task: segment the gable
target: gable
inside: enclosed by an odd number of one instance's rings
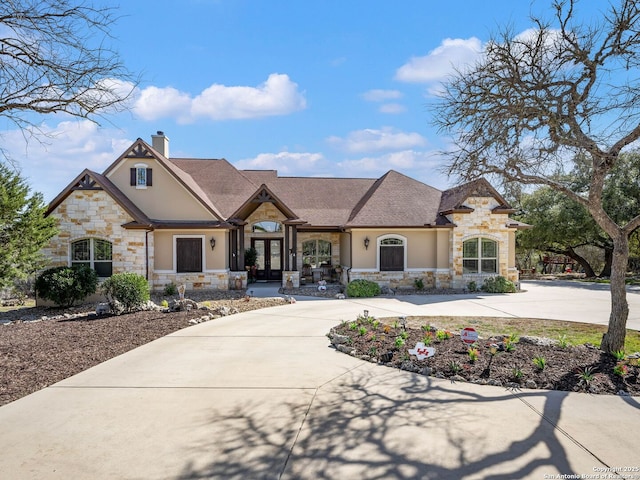
[[[173,165],[144,142],[139,139],[105,171],[104,175],[151,219],[162,220],[217,221],[223,217],[206,195],[196,181],[188,174]],[[145,188],[141,188],[131,184],[131,170],[139,167],[145,167],[153,171],[153,184]]]
[[[423,183],[391,170],[377,181],[355,207],[347,224],[349,226],[395,226],[422,227],[436,224],[441,195],[440,191]]]

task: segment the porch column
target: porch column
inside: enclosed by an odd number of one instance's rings
[[[293,263],[292,270],[297,270],[297,225],[292,225],[292,261]]]
[[[290,226],[285,224],[284,248],[285,258],[284,269],[285,271],[289,271],[290,259],[291,254],[289,244]]]
[[[230,229],[229,234],[230,258],[230,271],[237,271],[237,234],[235,229]]]
[[[241,271],[245,270],[245,261],[244,257],[245,247],[245,238],[244,223],[238,224],[239,233],[238,231],[239,239],[238,265],[238,270]]]

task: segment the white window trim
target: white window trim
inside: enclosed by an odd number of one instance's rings
[[[205,235],[173,235],[173,268],[172,273],[178,274],[177,270],[177,239],[182,238],[201,238],[202,254],[202,259],[201,272],[180,272],[179,274],[189,274],[206,273],[206,256],[205,239]]]
[[[462,247],[462,254],[461,258],[463,267],[463,276],[470,276],[487,277],[500,275],[500,250],[501,246],[499,238],[491,235],[470,235],[462,238],[462,245],[469,240],[477,240],[479,244],[478,247],[478,272],[474,273],[464,273],[464,260],[468,257],[464,257],[464,247]],[[483,258],[481,255],[481,240],[483,239],[489,240],[496,243],[496,257],[487,257],[487,259],[496,259],[496,272],[481,272],[481,262]]]
[[[381,242],[386,239],[392,238],[401,239],[403,242],[403,271],[407,271],[407,259],[408,243],[407,239],[404,235],[396,234],[387,234],[377,237],[376,244],[376,263],[377,271],[381,271],[380,268],[380,252]]]
[[[146,170],[148,170],[148,165],[143,163],[138,163],[134,165],[134,168],[136,168],[136,184],[135,188],[138,189],[147,189],[147,183],[146,185],[147,179],[147,174]],[[145,171],[145,184],[143,185],[139,185],[137,181],[138,175],[138,169],[144,169]]]

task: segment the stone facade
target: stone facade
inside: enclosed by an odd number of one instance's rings
[[[153,271],[153,242],[144,230],[128,230],[121,226],[132,220],[126,211],[105,192],[101,190],[76,190],[71,193],[56,209],[51,215],[58,221],[59,234],[52,238],[49,246],[41,251],[50,261],[49,266],[67,266],[71,264],[70,251],[71,243],[77,240],[91,238],[106,240],[112,242],[112,265],[113,273],[132,272],[146,276],[148,270]],[[146,254],[147,248],[149,253],[148,264]]]
[[[392,272],[365,271],[354,269],[349,272],[349,279],[352,281],[356,279],[364,279],[378,283],[379,285],[388,287],[392,289],[414,287],[416,280],[422,280],[425,289],[436,288],[449,288],[451,285],[451,279],[449,271],[441,271],[433,269],[424,269],[426,270],[413,269],[408,271]]]
[[[518,272],[515,266],[515,252],[509,252],[510,236],[516,235],[514,230],[506,227],[509,220],[508,214],[492,213],[493,209],[499,205],[495,199],[490,197],[469,197],[464,204],[474,209],[471,213],[455,213],[449,216],[451,221],[456,224],[456,228],[452,229],[450,236],[450,261],[452,273],[452,288],[466,288],[469,282],[474,281],[480,287],[486,277],[500,275],[517,284],[519,280]],[[463,241],[478,237],[487,238],[498,242],[498,272],[494,274],[463,274]]]

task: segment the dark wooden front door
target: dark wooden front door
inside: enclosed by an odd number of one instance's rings
[[[257,280],[268,281],[282,280],[282,239],[258,239],[254,238],[252,241],[252,247],[256,249],[257,253],[257,273],[256,271]]]

